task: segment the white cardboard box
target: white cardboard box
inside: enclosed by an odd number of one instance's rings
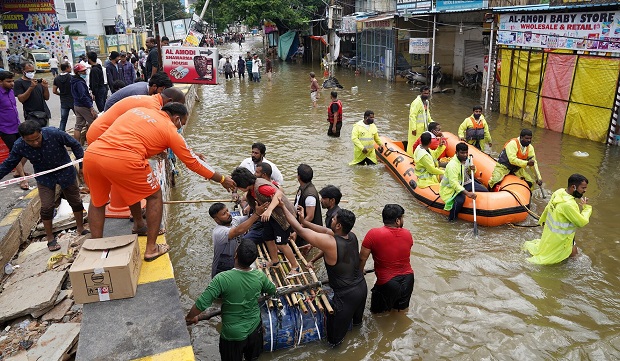
[[[137,235],[128,235],[86,240],[83,245],[69,272],[75,303],[86,303],[128,298],[135,296],[141,264],[142,264]]]

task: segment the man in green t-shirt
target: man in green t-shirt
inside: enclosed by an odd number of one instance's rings
[[[256,360],[262,351],[263,343],[263,331],[258,300],[262,293],[273,295],[277,289],[261,270],[252,270],[250,267],[259,254],[256,245],[250,240],[242,240],[236,250],[234,259],[235,267],[231,270],[218,273],[212,280],[206,289],[196,301],[187,315],[186,320],[188,324],[197,323],[199,314],[211,305],[216,298],[222,298],[221,310],[222,324],[219,346],[221,360]]]

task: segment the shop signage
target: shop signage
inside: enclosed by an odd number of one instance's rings
[[[402,12],[406,12],[410,13],[415,11],[428,10],[432,9],[432,1],[428,0],[397,0],[396,7],[397,11]]]
[[[164,72],[168,74],[173,83],[215,84],[217,84],[217,71],[215,66],[217,66],[218,52],[217,48],[189,47],[180,47],[162,47],[163,61],[163,66]]]
[[[436,0],[435,11],[454,11],[465,10],[482,9],[488,7],[488,0]]]
[[[392,17],[388,18],[379,18],[375,20],[369,19],[363,21],[363,28],[366,29],[392,29],[394,25],[394,21]]]
[[[430,43],[431,39],[429,38],[410,38],[409,41],[409,54],[429,54],[430,52]]]
[[[498,38],[498,44],[531,47],[588,51],[620,52],[620,11],[601,11],[599,12],[567,13],[513,14],[500,14]]]
[[[53,0],[2,0],[0,8],[2,11],[3,30],[11,32],[59,31],[59,23],[56,14]]]

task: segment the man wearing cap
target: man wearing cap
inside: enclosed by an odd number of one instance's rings
[[[120,78],[127,86],[133,84],[136,78],[136,73],[133,65],[130,61],[126,53],[121,51],[120,56],[120,60],[118,64],[119,74],[120,72]]]
[[[74,74],[71,79],[71,91],[74,101],[74,110],[76,117],[73,136],[79,143],[81,136],[82,129],[87,129],[97,116],[97,112],[94,108],[93,101],[90,92],[86,83],[86,72],[87,68],[83,64],[79,63],[74,66]]]
[[[119,72],[118,62],[121,55],[116,51],[112,51],[109,56],[109,62],[106,66],[106,72],[108,85],[112,94],[116,92],[116,89],[112,87],[112,83],[118,80],[122,80],[121,77],[121,72]]]

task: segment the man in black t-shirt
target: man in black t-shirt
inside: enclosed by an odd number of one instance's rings
[[[146,38],[146,45],[149,51],[145,64],[145,80],[149,80],[152,75],[160,70],[159,61],[159,56],[157,44],[156,39],[152,37]]]
[[[60,63],[60,75],[54,78],[53,87],[53,93],[60,97],[60,104],[61,116],[59,128],[60,130],[65,131],[70,109],[73,110],[74,104],[74,100],[71,91],[71,82],[70,65],[65,63]]]
[[[23,112],[25,120],[36,120],[43,127],[47,126],[51,117],[51,113],[46,103],[50,96],[48,87],[49,85],[46,79],[35,79],[35,72],[33,63],[25,63],[22,77],[14,82],[14,92],[17,99],[23,104]]]

